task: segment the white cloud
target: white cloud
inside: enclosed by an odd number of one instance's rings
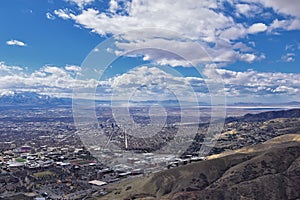
[[[269,28],[270,30],[271,31],[275,29],[280,29],[278,28],[284,29],[288,29],[288,28],[290,25],[290,21],[288,20],[281,20],[275,19],[272,23]]]
[[[273,8],[276,12],[297,17],[300,17],[300,12],[299,14],[300,6],[299,1],[297,0],[287,0],[283,1],[265,0],[246,0],[244,1],[253,2],[257,2],[262,3],[265,7],[269,7]]]
[[[123,47],[116,52],[123,52],[137,46],[141,47],[143,43],[157,47],[157,39],[166,40],[163,44],[172,43],[175,49],[183,47],[186,52],[192,52],[193,45],[189,49],[187,46],[189,42],[184,43],[184,39],[197,42],[218,62],[234,62],[239,60],[252,61],[250,62],[264,58],[258,55],[254,60],[252,55],[262,54],[253,49],[247,48],[249,44],[245,43],[244,51],[236,48],[237,40],[245,38],[250,34],[261,33],[267,31],[275,34],[277,29],[295,30],[300,29],[299,10],[298,0],[277,1],[269,0],[211,0],[199,1],[189,0],[183,1],[175,0],[166,0],[162,1],[158,0],[111,0],[107,2],[107,10],[101,11],[91,7],[85,9],[83,5],[89,4],[93,0],[71,0],[82,8],[78,13],[67,9],[59,9],[55,11],[56,15],[64,19],[72,19],[76,24],[102,36],[106,36],[110,34],[115,36],[124,32],[123,39],[128,40],[123,44],[119,43],[118,47]],[[182,64],[182,61],[166,54],[162,56],[154,52],[148,53],[144,55],[144,60],[153,60],[157,63],[170,64],[173,66]],[[254,18],[262,20],[260,23],[250,24],[251,20],[246,20],[241,22],[240,16],[250,18]],[[228,1],[235,10],[229,14],[223,4]],[[169,29],[169,34],[163,33],[159,33],[156,29]],[[203,61],[195,56],[190,58],[193,63]],[[225,40],[227,43],[225,48],[223,45]],[[267,10],[272,7],[273,11]],[[138,29],[142,30],[140,31],[132,31]],[[143,30],[144,33],[138,34]]]
[[[251,70],[243,72],[238,72],[222,69],[216,69],[223,79],[227,92],[230,97],[235,96],[241,96],[262,95],[260,96],[269,95],[283,94],[290,95],[297,95],[300,90],[300,74],[286,73],[281,73],[259,72]],[[118,93],[125,93],[129,91],[133,91],[132,88],[136,89],[141,87],[146,88],[151,92],[157,92],[161,94],[169,88],[176,88],[178,93],[182,92],[188,87],[193,87],[197,94],[207,94],[207,89],[203,78],[191,77],[182,77],[169,74],[157,68],[141,67],[122,75],[120,75],[110,79],[109,84],[115,88]],[[204,74],[211,77],[208,73],[208,71]]]
[[[68,73],[64,70],[58,67],[52,66],[47,66],[43,68],[42,71],[50,74],[54,76],[60,77],[64,77],[68,76]]]
[[[299,18],[292,20],[292,21],[289,27],[288,26],[288,30],[300,30],[300,18]]]
[[[84,8],[84,6],[88,5],[94,2],[96,0],[65,0],[65,1],[75,4],[80,8],[82,8],[80,9]]]
[[[267,95],[275,95],[279,94],[292,95],[299,95],[300,87],[300,74],[287,73],[283,73],[259,72],[251,70],[244,72],[236,72],[228,70],[222,69],[217,70],[223,78],[225,85],[229,92],[227,95],[232,96],[236,95],[237,90],[240,95],[249,96],[253,95],[257,95],[263,97]],[[234,90],[233,95],[230,91]]]
[[[241,56],[241,60],[251,63],[249,62],[252,62],[256,59],[258,58],[253,54],[250,54],[246,53],[248,54],[244,54]]]
[[[121,97],[123,95],[127,97],[131,95],[146,99],[153,99],[153,97],[162,98],[172,98],[170,91],[180,96],[184,96],[188,97],[195,94],[197,96],[202,98],[210,96],[204,79],[200,77],[183,77],[168,73],[156,68],[150,68],[145,66],[133,70],[125,74],[117,76],[109,80],[106,84],[113,87],[113,91]],[[252,98],[256,98],[264,102],[271,96],[275,99],[277,99],[279,95],[285,95],[285,97],[294,98],[299,97],[300,87],[300,74],[286,73],[281,73],[259,72],[251,70],[243,72],[238,72],[222,69],[217,69],[217,71],[222,78],[225,86],[225,90],[229,101],[236,98],[244,98],[251,101]],[[203,73],[208,77],[214,78],[213,72],[208,68]],[[189,90],[192,86],[193,91]]]
[[[6,75],[8,74],[19,73],[23,71],[24,69],[18,66],[9,66],[5,65],[5,63],[4,62],[0,62],[0,76]]]
[[[68,71],[80,72],[82,70],[81,67],[73,65],[68,65],[64,68]]]
[[[1,81],[0,90],[3,91],[7,91],[11,90],[18,91],[16,90],[25,91],[33,91],[43,93],[50,93],[48,94],[57,93],[55,94],[63,93],[67,93],[70,97],[74,88],[93,88],[97,86],[99,82],[93,79],[87,80],[76,80],[72,71],[68,71],[58,67],[54,66],[46,66],[42,68],[31,73],[28,72],[22,68],[17,66],[8,66],[1,62],[0,63],[0,77]],[[66,68],[75,69],[75,66],[66,66]]]
[[[278,93],[298,93],[300,91],[299,88],[296,88],[284,86],[278,86],[277,88],[273,90],[273,92]]]
[[[285,50],[288,51],[286,50],[295,51],[297,47],[297,44],[286,44]]]
[[[46,18],[50,20],[54,20],[55,18],[56,17],[49,12],[46,13]]]
[[[244,14],[248,13],[251,9],[252,10],[250,5],[248,4],[238,4],[236,5],[236,9],[237,9],[239,13]]]
[[[199,62],[204,59],[195,56],[193,50],[194,46],[190,41],[195,41],[201,45],[208,52],[212,54],[211,57],[220,62],[233,62],[237,60],[243,60],[242,56],[243,52],[236,51],[233,47],[232,41],[236,39],[245,37],[247,34],[247,30],[243,24],[237,22],[231,17],[222,12],[222,2],[218,2],[214,0],[198,1],[189,0],[185,1],[177,1],[167,0],[163,1],[155,0],[150,1],[142,0],[122,1],[126,6],[121,7],[118,0],[111,0],[109,3],[109,10],[106,12],[101,12],[93,8],[85,9],[77,14],[71,12],[67,10],[59,10],[59,15],[64,19],[72,19],[78,24],[102,36],[109,34],[117,35],[123,33],[127,33],[122,37],[128,41],[118,44],[122,51],[127,51],[135,47],[142,47],[142,45],[157,47],[163,47],[170,44],[175,49],[184,48],[185,54],[191,52],[194,56],[190,58],[192,62]],[[182,61],[166,54],[152,52],[143,55],[145,60],[154,60],[159,63],[175,65],[182,64]],[[227,43],[227,47],[223,47],[224,39]],[[169,32],[161,31],[168,28]],[[161,45],[157,44],[158,40],[160,40]],[[217,8],[221,8],[217,12]]]
[[[280,58],[284,61],[287,62],[294,62],[295,60],[295,54],[293,53],[288,53],[284,55]]]
[[[68,9],[57,9],[59,10],[55,10],[54,13],[55,14],[59,17],[65,20],[68,19],[72,18],[70,16],[70,10]]]
[[[263,9],[259,6],[255,4],[241,3],[237,3],[236,5],[235,3],[235,7],[237,12],[236,14],[238,18],[239,17],[242,15],[246,17],[254,17],[260,14],[262,14]]]
[[[14,46],[18,46],[22,47],[27,46],[27,44],[21,41],[17,40],[10,40],[6,42],[7,45]]]
[[[222,31],[222,34],[221,32],[220,37],[226,40],[233,40],[243,37],[247,34],[246,29],[242,24],[238,24],[238,25],[231,27]]]
[[[300,30],[300,19],[293,19],[281,20],[275,19],[271,24],[269,27],[269,31],[272,31],[277,29],[294,30]]]
[[[136,0],[131,3],[129,15],[121,15],[117,14],[112,16],[106,13],[101,13],[97,10],[91,8],[86,10],[83,10],[81,14],[77,15],[68,15],[78,23],[81,24],[87,28],[91,28],[96,32],[102,35],[109,33],[117,34],[129,31],[134,30],[138,27],[143,28],[156,27],[165,28],[167,27],[173,31],[175,31],[192,38],[198,38],[200,35],[207,40],[212,40],[212,34],[218,29],[228,28],[234,25],[233,20],[220,13],[215,12],[209,9],[217,7],[214,1],[209,1],[196,3],[193,1],[189,0],[185,2],[177,1],[154,1]],[[175,14],[176,12],[176,17],[171,17]]]
[[[264,7],[271,8],[278,14],[281,15],[285,19],[281,20],[275,19],[272,25],[273,29],[276,27],[276,28],[280,28],[288,30],[300,30],[300,14],[299,9],[300,11],[300,5],[298,0],[287,0],[283,1],[265,0],[245,0],[245,2],[254,3],[261,3]]]
[[[142,66],[134,69],[126,73],[113,77],[108,80],[99,81],[94,79],[86,79],[84,80],[76,79],[74,75],[74,70],[81,70],[76,66],[66,66],[65,69],[54,66],[46,66],[31,73],[18,66],[7,66],[2,62],[0,65],[0,80],[1,78],[0,92],[7,91],[33,91],[48,94],[64,95],[71,97],[74,89],[86,89],[89,91],[93,88],[97,87],[97,97],[101,99],[110,99],[113,94],[115,99],[121,99],[130,96],[135,100],[159,100],[174,99],[176,96],[186,100],[193,100],[193,95],[203,98],[209,99],[210,95],[206,83],[207,80],[202,77],[186,77],[182,76],[176,71],[164,70],[161,68]],[[207,68],[202,74],[213,79],[214,79],[216,71],[222,77],[226,93],[230,101],[235,98],[244,98],[248,97],[250,101],[254,96],[263,100],[267,97],[280,95],[284,95],[290,99],[299,97],[300,87],[300,74],[284,73],[259,72],[251,70],[243,72],[239,72],[223,69],[216,69],[213,65],[211,69]]]
[[[254,50],[250,47],[241,42],[237,42],[237,43],[233,45],[234,50],[235,49],[238,49],[243,52],[250,52]],[[255,47],[255,42],[254,45]]]
[[[118,10],[119,6],[117,1],[115,0],[110,0],[109,5],[109,11],[113,13],[114,13]]]
[[[266,31],[268,28],[264,23],[258,23],[254,24],[248,28],[248,33],[253,34]]]
[[[198,93],[207,93],[207,88],[203,79],[195,77],[183,77],[176,73],[168,72],[158,68],[154,67],[141,66],[130,71],[124,74],[116,76],[110,79],[106,83],[106,87],[108,84],[111,89],[110,91],[116,99],[125,99],[129,98],[132,100],[164,100],[177,98],[178,99],[189,101],[195,101]]]

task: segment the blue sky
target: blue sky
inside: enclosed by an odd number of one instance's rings
[[[277,1],[265,0],[207,0],[203,1],[189,0],[185,1],[107,0],[46,0],[42,1],[26,0],[0,1],[0,24],[1,28],[0,41],[0,75],[3,79],[0,89],[0,93],[6,93],[13,90],[41,92],[64,96],[69,96],[74,88],[89,85],[100,90],[99,99],[111,95],[111,87],[125,88],[132,87],[131,81],[138,81],[140,85],[149,85],[149,97],[165,94],[163,87],[153,86],[152,82],[163,83],[152,79],[166,76],[164,68],[171,68],[180,73],[180,77],[167,78],[171,85],[177,83],[190,86],[196,90],[198,98],[204,98],[203,79],[194,68],[179,58],[177,54],[186,57],[188,61],[194,65],[204,65],[204,71],[200,73],[207,78],[212,78],[210,70],[215,70],[223,80],[225,92],[229,101],[275,101],[298,100],[300,89],[299,83],[300,65],[300,16],[299,12],[300,6],[298,0]],[[114,41],[117,48],[110,52],[118,55],[136,48],[140,49],[127,56],[120,57],[106,70],[105,74],[107,79],[102,81],[89,79],[86,83],[79,83],[76,76],[83,71],[82,64],[90,52],[96,52],[94,48],[112,36],[116,36],[123,33],[122,39]],[[208,65],[207,58],[202,51],[196,49],[198,44],[209,57],[209,62],[213,65]],[[165,66],[160,68],[161,72],[151,68],[155,66]],[[146,46],[157,50],[145,50]],[[169,52],[157,51],[166,48]],[[150,63],[151,67],[140,67]],[[137,66],[146,71],[141,72]],[[161,98],[169,98],[163,95]],[[193,78],[198,78],[196,82]]]
[[[1,60],[10,65],[10,64],[30,67],[31,68],[39,68],[44,65],[49,64],[60,66],[64,66],[67,64],[73,64],[80,65],[87,53],[102,40],[99,36],[73,26],[73,22],[68,22],[60,19],[54,20],[50,20],[46,18],[46,13],[51,12],[61,7],[69,6],[70,4],[63,1],[57,1],[53,3],[45,1],[34,1],[19,0],[15,1],[1,1],[1,11],[0,16],[2,20],[0,21],[2,29],[0,38],[1,42],[0,48],[1,54]],[[22,41],[26,43],[26,47],[20,48],[16,46],[10,46],[6,45],[6,41],[10,40],[14,39]]]

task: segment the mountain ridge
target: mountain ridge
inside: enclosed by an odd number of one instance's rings
[[[8,105],[12,106],[27,105],[34,105],[34,106],[38,105],[40,106],[45,105],[43,106],[50,105],[71,105],[72,103],[72,99],[68,98],[64,98],[52,97],[48,95],[39,94],[35,92],[11,92],[0,96],[0,105],[5,106],[3,105],[8,106]]]
[[[230,117],[226,118],[226,123],[229,123],[234,121],[241,122],[252,122],[257,121],[257,122],[261,121],[265,121],[274,119],[279,118],[299,118],[300,116],[300,109],[298,108],[293,108],[295,109],[284,110],[274,111],[270,111],[254,114],[247,114],[243,116],[235,117]]]

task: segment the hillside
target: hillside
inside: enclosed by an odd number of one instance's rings
[[[215,156],[211,156],[208,160],[164,171],[145,177],[128,180],[106,188],[112,192],[100,199],[161,199],[170,200],[193,199],[197,200],[202,199],[300,199],[300,193],[299,187],[300,183],[300,135],[285,135],[273,139],[261,144],[255,145]]]
[[[300,116],[300,109],[289,109],[291,110],[286,110],[274,111],[264,112],[256,114],[247,114],[241,117],[230,117],[226,119],[226,122],[231,122],[235,121],[242,122],[260,122],[278,118],[299,118]]]

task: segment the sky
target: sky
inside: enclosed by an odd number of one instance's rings
[[[11,0],[0,2],[0,95],[10,94],[14,91],[30,91],[57,96],[71,97],[74,92],[82,89],[95,92],[98,99],[108,99],[113,97],[119,99],[154,100],[164,100],[178,98],[190,101],[210,101],[212,95],[222,99],[226,98],[226,102],[279,102],[300,101],[300,11],[299,0],[276,1],[272,0],[163,0],[42,0]]]

